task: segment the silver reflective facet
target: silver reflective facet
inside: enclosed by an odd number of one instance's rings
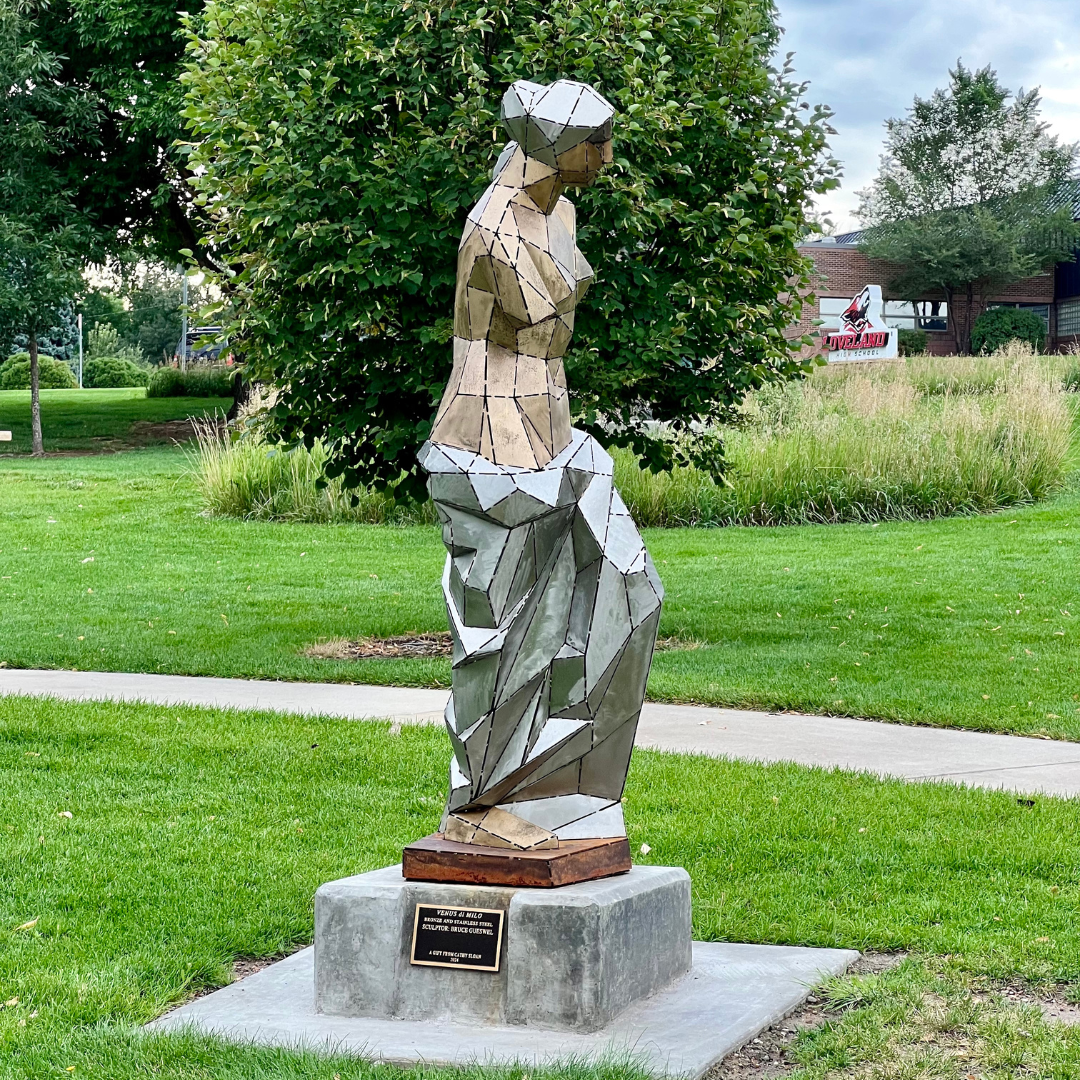
[[[429,472],[429,488],[443,521],[449,554],[443,589],[454,641],[453,700],[446,713],[455,748],[447,810],[466,812],[496,805],[563,839],[624,835],[621,800],[658,626],[663,590],[638,533],[611,485],[610,457],[586,434],[573,430],[570,444],[540,471],[502,465],[485,472],[426,443],[420,458]],[[487,496],[493,487],[510,493],[493,505]],[[463,478],[475,486],[475,501],[460,490]]]

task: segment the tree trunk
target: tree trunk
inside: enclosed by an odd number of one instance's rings
[[[960,348],[961,333],[960,322],[955,304],[955,290],[948,286],[944,286],[943,289],[946,300],[946,310],[947,328],[951,326],[958,352]]]
[[[40,409],[40,380],[38,347],[36,333],[30,332],[28,339],[28,346],[30,358],[31,394],[32,457],[44,457]]]
[[[966,356],[971,354],[971,336],[973,327],[974,289],[972,283],[968,283],[966,291],[966,299],[963,320],[957,320],[957,344],[959,353]]]

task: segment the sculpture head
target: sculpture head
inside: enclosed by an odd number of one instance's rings
[[[502,103],[502,118],[507,129],[527,157],[533,158],[556,170],[563,185],[576,187],[589,186],[612,159],[611,137],[614,108],[591,86],[563,78],[547,86],[520,79],[505,92]]]

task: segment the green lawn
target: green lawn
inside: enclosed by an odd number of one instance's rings
[[[700,647],[659,653],[649,687],[653,698],[797,709],[1080,739],[1080,579],[1080,495],[1072,492],[1049,502],[992,516],[923,522],[765,529],[653,530],[646,537],[668,591],[661,631]],[[449,684],[446,660],[337,662],[305,659],[299,650],[319,639],[446,629],[438,581],[444,556],[437,530],[425,527],[335,526],[247,522],[203,517],[183,452],[154,450],[115,455],[0,463],[0,663],[33,666],[435,685]]]
[[[142,388],[95,390],[42,390],[41,395],[42,426],[46,452],[116,449],[131,445],[149,445],[171,442],[176,434],[144,428],[131,429],[133,424],[151,425],[226,412],[232,405],[232,399],[166,398],[147,398]],[[0,391],[0,430],[12,431],[12,442],[0,442],[0,453],[30,453],[30,391]]]
[[[441,807],[448,745],[440,729],[407,726],[394,736],[387,725],[155,706],[83,704],[8,698],[0,700],[0,997],[0,1072],[4,1078],[89,1077],[350,1077],[370,1074],[364,1065],[246,1049],[220,1049],[204,1039],[140,1040],[133,1028],[199,988],[226,983],[233,958],[274,956],[312,939],[312,893],[322,881],[395,862],[404,843],[435,828]],[[1011,795],[932,785],[908,785],[844,773],[637,752],[625,800],[633,849],[649,844],[648,863],[685,866],[693,880],[695,938],[914,951],[926,956],[881,979],[839,980],[829,993],[856,1008],[799,1047],[812,1076],[839,1059],[874,1061],[884,1039],[900,1039],[909,1021],[920,1051],[919,995],[955,993],[997,977],[1072,984],[1080,967],[1079,883],[1076,806],[1051,798],[1026,807]],[[1011,1038],[1011,1053],[1055,1054],[1069,1068],[1080,1071],[1080,1040],[1018,1014],[1031,1039]]]

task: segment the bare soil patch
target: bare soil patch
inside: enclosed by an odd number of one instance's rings
[[[777,1024],[765,1030],[740,1049],[729,1055],[705,1074],[704,1080],[777,1080],[788,1076],[798,1067],[787,1052],[801,1031],[817,1028],[839,1014],[813,993],[806,1002]],[[906,953],[866,953],[849,968],[847,974],[877,974],[897,966],[906,957]]]
[[[369,637],[353,640],[338,638],[312,644],[302,649],[302,655],[314,659],[346,660],[434,657],[450,656],[452,652],[452,640],[449,632],[429,632],[383,638]],[[664,638],[657,641],[657,650],[696,647],[674,638]]]
[[[192,440],[196,433],[195,422],[202,428],[217,430],[224,426],[224,421],[220,418],[200,418],[196,421],[191,418],[163,421],[136,421],[131,424],[124,442],[131,446],[142,446],[150,443],[173,442],[187,442]]]
[[[451,655],[452,643],[449,632],[436,632],[380,638],[371,637],[354,640],[339,638],[311,645],[303,650],[303,655],[313,659],[347,660],[393,658],[438,657]]]

